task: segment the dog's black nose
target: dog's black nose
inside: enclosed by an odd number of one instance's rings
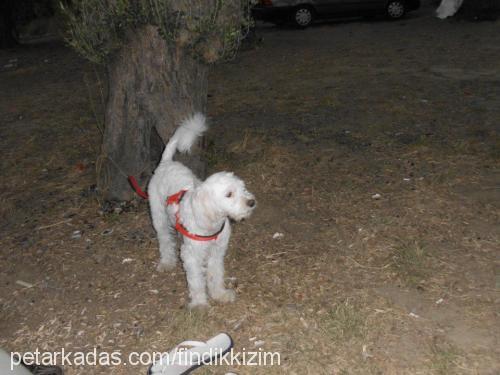
[[[254,207],[256,203],[257,202],[253,199],[251,199],[247,201],[247,205],[250,207]]]

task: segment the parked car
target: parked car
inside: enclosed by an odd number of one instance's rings
[[[420,8],[420,0],[259,0],[257,4],[252,8],[252,14],[255,19],[279,24],[288,22],[292,22],[297,26],[303,28],[307,27],[316,19],[323,18],[363,16],[368,16],[384,14],[391,19],[398,19],[404,16],[408,12]]]

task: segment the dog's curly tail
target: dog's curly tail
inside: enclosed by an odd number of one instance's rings
[[[200,113],[194,113],[193,115],[182,121],[182,122],[173,135],[166,146],[162,156],[162,161],[171,161],[177,150],[180,152],[189,152],[196,139],[198,138],[207,130],[206,119],[204,115]]]

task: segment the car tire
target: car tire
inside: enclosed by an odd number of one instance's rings
[[[390,0],[387,5],[386,10],[386,14],[389,19],[393,19],[394,20],[399,19],[405,15],[406,11],[406,6],[405,1],[401,0]]]
[[[312,24],[314,20],[315,16],[314,11],[311,7],[305,6],[297,6],[293,11],[291,15],[291,19],[293,23],[296,27],[303,28],[305,28]]]

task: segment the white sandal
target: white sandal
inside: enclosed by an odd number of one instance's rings
[[[182,375],[187,374],[204,364],[207,364],[224,355],[233,347],[233,342],[231,337],[225,333],[221,333],[204,342],[198,341],[185,341],[181,343],[160,358],[155,360],[148,370],[148,375]]]

